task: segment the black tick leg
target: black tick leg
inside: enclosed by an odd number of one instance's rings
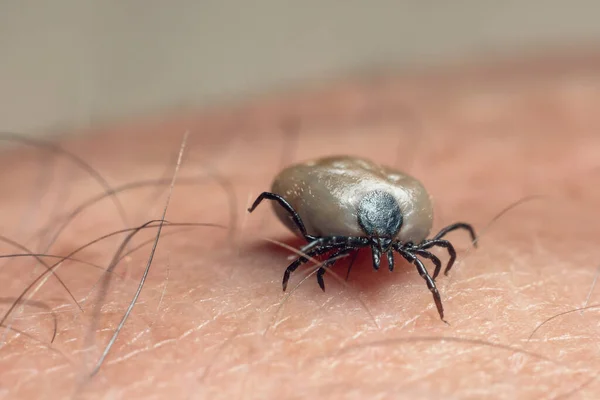
[[[325,286],[323,277],[326,272],[326,270],[334,265],[338,259],[348,254],[351,249],[342,249],[332,254],[326,262],[321,266],[317,272],[317,281],[322,291],[325,291]]]
[[[440,295],[438,290],[433,279],[429,275],[425,267],[421,261],[414,255],[407,251],[403,250],[399,253],[410,262],[414,263],[420,276],[426,281],[427,286],[432,294],[434,299],[435,304],[441,320],[447,323],[444,319],[444,312],[442,304]]]
[[[468,223],[459,222],[447,226],[447,227],[441,229],[440,232],[433,237],[432,240],[436,240],[440,239],[449,233],[455,230],[463,229],[469,232],[472,241],[475,247],[477,247],[477,239],[474,228]]]
[[[294,223],[306,240],[310,242],[315,240],[317,238],[308,234],[304,225],[299,215],[289,203],[281,196],[277,194],[268,192],[262,192],[257,198],[254,202],[252,206],[248,210],[248,212],[252,213],[260,203],[265,199],[275,201],[283,207],[289,214]]]
[[[429,240],[424,242],[423,244],[418,247],[423,250],[425,250],[437,246],[442,247],[447,249],[450,258],[444,271],[444,274],[447,275],[454,263],[456,259],[456,252],[454,247],[451,242],[441,239],[435,239]]]
[[[441,262],[439,258],[430,252],[426,250],[420,249],[419,249],[412,251],[416,254],[428,259],[434,264],[435,268],[432,278],[435,281],[441,270]]]
[[[291,263],[286,269],[284,273],[283,279],[282,281],[283,291],[286,291],[289,279],[291,274],[301,265],[309,261],[310,260],[306,257],[301,256]],[[331,249],[329,248],[318,248],[305,254],[309,257],[312,257],[320,255],[325,253]]]

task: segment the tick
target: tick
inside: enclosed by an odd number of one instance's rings
[[[346,156],[333,156],[306,162],[288,167],[278,174],[273,182],[271,192],[261,193],[247,211],[252,212],[265,199],[273,201],[276,214],[285,225],[309,243],[300,250],[311,258],[325,255],[324,262],[317,272],[317,280],[321,289],[325,290],[323,275],[340,257],[368,247],[371,251],[373,269],[378,270],[384,256],[390,271],[394,270],[394,252],[413,264],[431,292],[440,317],[444,321],[443,305],[435,281],[441,270],[442,262],[429,250],[437,246],[447,249],[449,259],[443,272],[446,276],[456,260],[456,251],[451,242],[442,238],[450,232],[460,229],[468,231],[473,242],[477,242],[474,228],[469,223],[457,222],[444,228],[432,238],[427,239],[433,224],[433,207],[429,194],[418,180],[404,173],[361,158]],[[285,292],[291,273],[308,261],[308,257],[300,256],[286,268],[282,284]],[[429,274],[420,258],[429,259],[435,267],[433,277]]]

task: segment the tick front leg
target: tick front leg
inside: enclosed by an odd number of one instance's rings
[[[432,278],[435,281],[441,270],[441,262],[439,258],[433,254],[428,251],[422,249],[418,249],[414,251],[414,253],[428,259],[434,264],[435,268]]]
[[[443,322],[447,323],[444,318],[444,312],[442,303],[440,295],[434,281],[428,273],[425,267],[421,261],[414,255],[409,252],[402,250],[400,254],[410,262],[414,263],[420,276],[425,280],[428,288],[432,294],[434,299],[435,304],[440,317]]]
[[[447,249],[449,256],[449,260],[443,274],[447,275],[451,269],[456,259],[456,252],[454,247],[451,242],[441,239],[435,239],[433,240],[429,240],[417,247],[421,250],[426,250],[433,247],[437,246],[442,247]]]

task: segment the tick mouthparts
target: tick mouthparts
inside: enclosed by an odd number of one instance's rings
[[[384,238],[378,237],[373,239],[375,244],[382,253],[386,253],[387,252],[391,249],[393,241],[391,238]]]

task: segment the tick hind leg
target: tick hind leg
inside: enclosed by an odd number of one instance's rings
[[[248,210],[249,213],[253,212],[260,203],[265,199],[278,202],[277,203],[281,206],[289,213],[292,220],[303,236],[309,242],[313,241],[317,238],[308,234],[304,225],[299,215],[293,207],[281,196],[277,194],[268,192],[262,192],[256,199],[252,205]]]

